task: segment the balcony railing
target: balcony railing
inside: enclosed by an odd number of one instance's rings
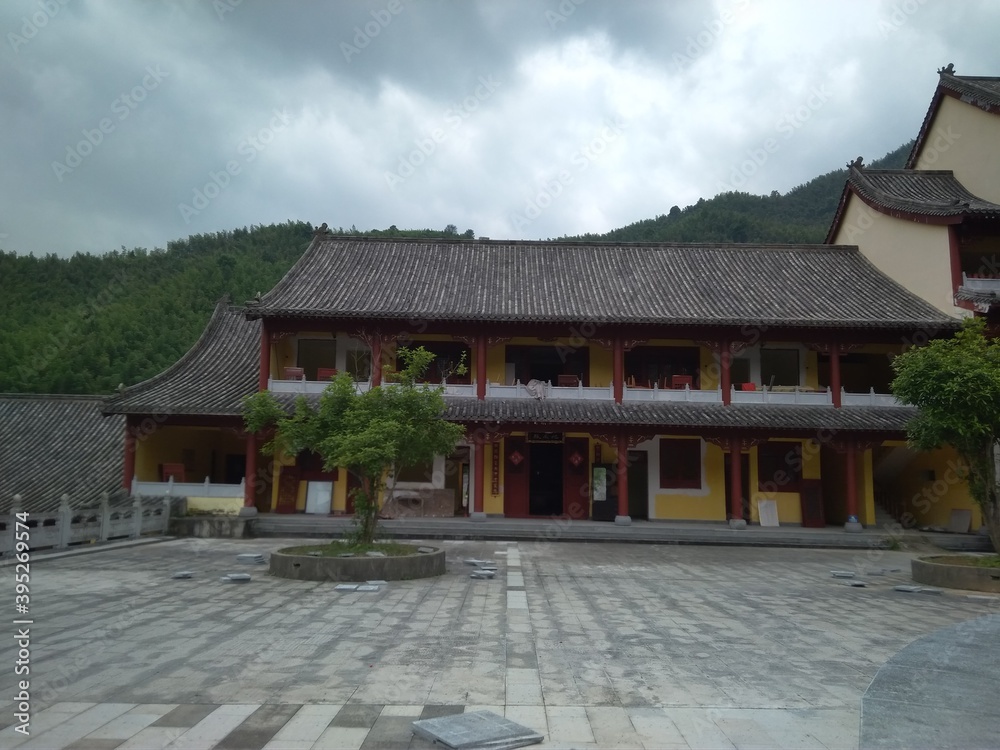
[[[176,482],[171,478],[166,482],[152,482],[133,480],[131,494],[135,496],[158,497],[200,497],[223,498],[244,498],[245,480],[239,484],[210,483],[207,478],[203,483],[196,483]]]
[[[964,271],[963,276],[962,286],[971,291],[984,291],[1000,293],[1000,278],[969,277]]]
[[[631,387],[625,385],[623,392],[623,401],[630,402],[661,402],[665,401],[676,402],[722,403],[721,391],[717,389],[709,390],[691,389],[688,385],[681,389],[662,389],[655,385],[651,388]]]
[[[518,381],[511,385],[486,382],[486,399],[586,400],[603,401],[614,400],[614,386],[554,386],[550,382],[532,381],[525,383]],[[752,390],[731,389],[731,404],[787,404],[833,406],[831,390],[786,386],[769,387]],[[668,402],[723,403],[720,389],[692,389],[688,386],[678,389],[628,387],[623,387],[623,401],[628,402]],[[872,389],[867,393],[849,393],[841,389],[841,406],[901,406],[892,394],[879,394]],[[277,393],[308,394],[321,394],[330,382],[270,379],[268,384],[271,391]],[[476,398],[477,387],[475,382],[469,384],[444,384],[444,395],[450,397]],[[371,388],[370,382],[356,382],[355,387],[360,394]],[[435,384],[426,384],[427,389],[442,387]]]

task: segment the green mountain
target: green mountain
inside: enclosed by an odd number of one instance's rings
[[[0,328],[0,392],[69,393],[110,393],[121,383],[132,384],[156,374],[177,360],[198,339],[218,299],[227,293],[237,304],[271,288],[301,255],[311,239],[314,227],[302,221],[191,236],[168,244],[167,249],[124,249],[97,256],[79,253],[69,258],[0,252],[0,318],[7,324]],[[781,195],[759,196],[728,192],[683,209],[675,206],[666,214],[602,234],[562,238],[597,241],[634,242],[670,241],[699,242],[823,242],[846,179],[846,170],[836,170]],[[338,234],[392,237],[474,238],[472,229],[460,234],[453,224],[442,230],[398,230],[394,225],[384,230],[335,229]],[[884,168],[902,167],[910,147],[908,143],[870,166]]]
[[[639,242],[735,242],[822,243],[825,238],[840,198],[847,176],[847,169],[838,169],[818,177],[783,194],[772,192],[768,197],[739,192],[727,192],[684,208],[672,207],[667,214],[644,220],[601,234],[589,234],[560,238],[588,241]],[[870,164],[868,168],[891,169],[903,168],[913,142],[902,146]]]

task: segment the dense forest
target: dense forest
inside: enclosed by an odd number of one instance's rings
[[[167,367],[196,342],[218,299],[227,294],[237,304],[271,288],[301,255],[312,237],[314,227],[302,221],[191,236],[168,244],[167,249],[121,249],[98,256],[80,253],[68,258],[0,252],[0,318],[6,323],[0,330],[0,392],[71,393],[111,393],[120,383],[135,384]],[[782,195],[759,196],[729,192],[681,209],[675,206],[666,214],[602,234],[562,238],[594,241],[639,242],[661,241],[710,242],[822,242],[842,191],[847,171],[838,170],[819,177]],[[475,232],[449,225],[443,230],[399,230],[395,225],[383,230],[333,229],[343,235],[472,239]],[[870,166],[886,168],[901,167],[909,150],[909,143]]]

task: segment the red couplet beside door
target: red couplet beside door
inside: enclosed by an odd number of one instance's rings
[[[509,517],[527,517],[529,513],[528,502],[529,498],[530,460],[530,454],[526,438],[509,436],[503,442],[504,468],[504,516]]]
[[[590,517],[589,458],[590,445],[588,439],[576,437],[567,437],[564,442],[563,455],[563,514],[572,519],[586,519]]]

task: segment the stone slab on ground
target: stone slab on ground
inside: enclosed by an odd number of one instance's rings
[[[471,713],[456,714],[413,722],[412,728],[415,735],[455,750],[473,750],[479,748],[491,750],[508,750],[542,742],[544,738],[543,734],[498,715],[490,711],[479,711]]]

